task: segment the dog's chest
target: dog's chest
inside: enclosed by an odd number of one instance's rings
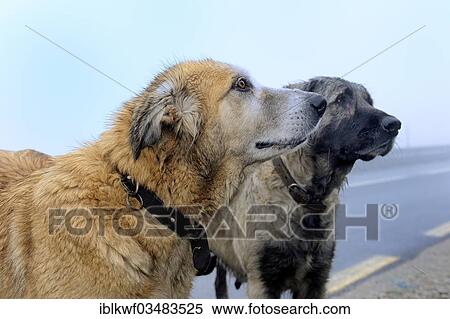
[[[276,241],[270,240],[265,242],[262,246],[259,252],[259,270],[262,279],[269,290],[278,291],[292,290],[299,282],[303,282],[306,278],[310,277],[325,266],[330,267],[334,253],[335,242],[330,236],[330,231],[333,227],[334,220],[332,211],[327,214],[312,214],[306,217],[307,210],[303,210],[299,213],[303,216],[301,225],[298,216],[290,215],[290,233],[293,237],[289,240]]]
[[[154,293],[152,293],[152,297],[157,298],[188,298],[191,292],[193,280],[195,276],[195,269],[193,266],[191,248],[189,242],[186,240],[176,239],[169,251],[164,254],[159,256],[155,261],[155,266],[152,272],[151,276],[156,279],[156,289]]]
[[[121,254],[108,260],[116,270],[116,274],[112,279],[114,287],[129,287],[118,294],[124,298],[134,297],[143,298],[188,298],[192,287],[192,283],[195,275],[195,270],[193,266],[191,248],[188,240],[182,240],[173,235],[168,237],[152,238],[148,238],[135,241],[122,241],[120,246],[115,246],[115,251],[120,251]],[[112,257],[112,252],[108,255]],[[132,253],[129,252],[133,249]]]
[[[178,240],[177,246],[172,253],[171,259],[167,260],[168,271],[167,275],[168,281],[168,286],[170,286],[171,298],[189,298],[196,271],[193,265],[191,249],[189,242],[186,240]]]

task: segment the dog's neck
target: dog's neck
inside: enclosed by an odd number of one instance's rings
[[[128,103],[118,115],[112,128],[103,134],[97,144],[102,151],[102,158],[109,163],[112,170],[131,176],[134,181],[152,191],[167,205],[200,205],[205,216],[211,216],[217,209],[221,205],[229,200],[237,187],[240,177],[240,165],[239,161],[224,157],[215,160],[205,153],[199,154],[193,150],[187,150],[179,147],[176,140],[169,140],[161,145],[143,150],[139,158],[134,161],[129,141],[129,131],[134,103],[140,103],[141,97],[137,97]],[[205,149],[200,146],[195,149]]]
[[[346,177],[353,167],[354,162],[344,162],[340,160],[332,153],[322,153],[318,154],[314,149],[312,145],[306,145],[299,150],[288,154],[283,158],[285,165],[299,185],[319,200],[323,200],[331,193],[335,190],[341,188],[346,180]]]

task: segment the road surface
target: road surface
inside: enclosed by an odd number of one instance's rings
[[[350,175],[348,185],[342,193],[341,200],[347,207],[347,215],[364,217],[366,204],[379,204],[380,211],[384,204],[395,204],[399,213],[392,219],[384,219],[380,214],[379,241],[365,241],[365,229],[355,228],[347,230],[347,240],[337,242],[337,250],[330,281],[328,287],[329,297],[339,297],[372,277],[414,258],[424,250],[448,238],[450,234],[450,146],[448,147],[437,147],[396,150],[384,158],[378,158],[371,162],[358,162]],[[214,284],[215,273],[208,276],[196,278],[192,295],[193,298],[214,298]],[[245,298],[245,284],[238,290],[234,289],[234,278],[229,278],[229,290],[231,298]]]

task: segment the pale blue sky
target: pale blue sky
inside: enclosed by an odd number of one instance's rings
[[[102,70],[135,91],[142,89],[164,65],[181,59],[210,57],[244,67],[262,84],[276,86],[319,75],[339,76],[422,25],[426,28],[350,75],[346,78],[364,84],[372,94],[377,106],[399,117],[405,126],[398,140],[399,146],[439,144],[450,144],[450,105],[448,95],[450,91],[450,2],[446,1],[168,1],[2,1],[0,5],[0,149],[33,148],[53,154],[65,153],[83,142],[94,138],[105,129],[108,117],[132,94],[84,65],[26,29],[24,25],[29,25]]]

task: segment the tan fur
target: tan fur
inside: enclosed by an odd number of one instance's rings
[[[119,172],[128,174],[138,183],[155,192],[167,205],[180,204],[203,204],[202,215],[209,216],[215,212],[218,206],[228,201],[242,178],[241,173],[246,166],[277,155],[268,153],[253,155],[247,152],[249,145],[236,145],[229,134],[251,136],[247,131],[235,129],[229,119],[221,113],[228,103],[231,110],[237,105],[235,96],[232,104],[224,98],[236,75],[236,70],[225,64],[208,60],[197,62],[186,62],[175,66],[158,75],[146,90],[125,104],[112,125],[98,140],[66,155],[53,158],[43,156],[30,162],[22,160],[20,153],[0,153],[2,189],[0,196],[0,298],[185,298],[189,296],[195,274],[189,242],[175,236],[150,217],[142,232],[132,237],[120,236],[113,228],[115,215],[106,210],[104,230],[102,235],[99,218],[88,215],[93,227],[87,235],[79,236],[71,234],[61,227],[54,234],[49,233],[49,208],[101,208],[110,207],[126,209],[125,193],[121,185]],[[146,229],[159,225],[159,230],[152,232],[157,238],[146,236]],[[121,221],[128,225],[134,224],[133,218],[128,217]],[[73,225],[80,226],[84,221],[77,219],[71,221]],[[157,119],[157,123],[150,123],[149,114],[152,120]],[[153,139],[159,140],[151,147]]]
[[[0,150],[0,191],[5,188],[7,184],[13,183],[29,175],[33,172],[37,170],[51,165],[53,159],[48,155],[32,150],[25,150],[14,152],[10,151]]]
[[[126,104],[113,126],[95,143],[64,156],[58,157],[50,168],[36,172],[2,196],[0,204],[0,282],[0,297],[80,297],[84,298],[103,297],[188,297],[194,274],[188,242],[172,236],[155,240],[140,237],[132,238],[120,238],[111,228],[110,221],[106,224],[105,237],[99,237],[94,231],[85,237],[74,237],[63,231],[52,236],[48,235],[48,220],[47,209],[53,207],[124,207],[124,192],[120,184],[116,168],[131,175],[137,181],[153,190],[167,203],[191,203],[202,196],[211,211],[225,186],[225,176],[240,169],[227,161],[220,167],[214,184],[206,191],[199,183],[198,173],[188,166],[174,141],[169,141],[159,150],[146,150],[136,162],[132,159],[128,134],[133,109],[144,103],[146,98],[145,93]],[[218,92],[211,92],[210,101],[205,101],[204,105],[215,106],[218,97],[222,92],[213,86]],[[212,81],[214,68],[204,75]],[[222,81],[229,81],[229,74],[224,72]],[[202,67],[189,64],[188,68]]]

